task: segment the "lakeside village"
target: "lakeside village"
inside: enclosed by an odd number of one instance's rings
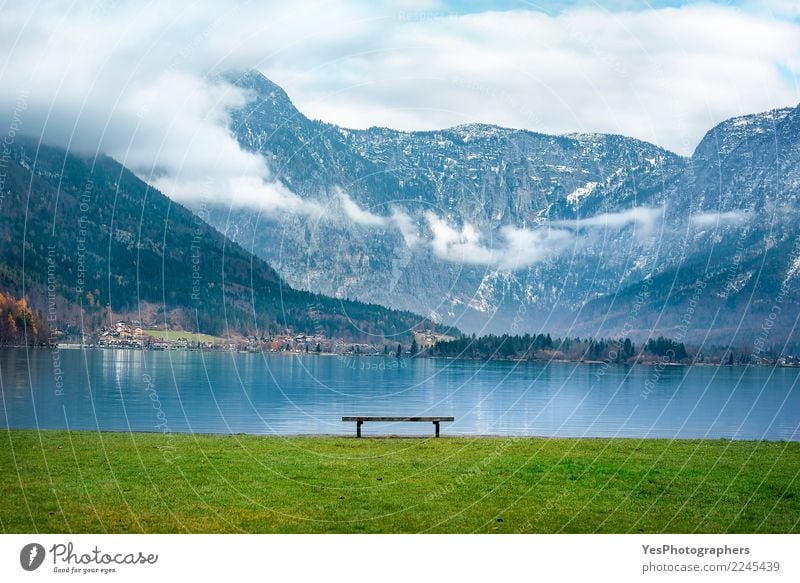
[[[225,338],[170,329],[155,322],[145,324],[137,320],[128,321],[120,320],[110,327],[103,327],[91,336],[84,337],[84,344],[58,343],[59,348],[91,348],[169,350],[213,350],[249,352],[340,354],[394,356],[416,354],[418,350],[431,347],[438,341],[452,340],[451,337],[428,330],[416,333],[411,345],[358,343],[328,338],[320,334],[294,333],[288,329],[282,334],[246,337]]]
[[[357,355],[395,357],[405,356],[456,359],[557,362],[580,362],[592,364],[650,365],[759,366],[800,367],[800,344],[770,346],[768,330],[760,332],[749,346],[707,345],[688,347],[681,341],[664,337],[650,338],[644,342],[635,343],[629,338],[551,338],[550,334],[448,336],[432,329],[416,330],[409,344],[382,341],[378,344],[360,343],[345,339],[327,338],[318,330],[313,334],[289,330],[266,336],[236,336],[225,338],[186,331],[155,322],[116,320],[112,326],[101,327],[92,334],[83,334],[79,343],[71,343],[66,339],[73,335],[47,326],[40,312],[32,310],[25,300],[0,293],[0,331],[0,345],[17,346],[46,346],[62,348],[132,349],[139,350],[218,350],[257,353]]]
[[[528,360],[572,362],[659,365],[691,365],[728,366],[759,365],[786,367],[800,367],[800,357],[786,354],[762,353],[729,347],[707,347],[702,350],[687,351],[683,343],[661,337],[636,346],[629,339],[617,340],[568,338],[552,340],[549,335],[453,337],[432,330],[416,331],[410,344],[391,343],[369,344],[328,338],[319,333],[309,334],[288,330],[274,335],[226,338],[171,329],[163,324],[120,320],[110,327],[104,327],[84,339],[82,344],[56,342],[59,348],[88,348],[150,350],[223,351],[250,353],[304,354],[398,357],[402,356],[515,361]]]

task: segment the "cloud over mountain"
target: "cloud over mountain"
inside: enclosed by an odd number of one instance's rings
[[[454,12],[434,2],[396,2],[377,6],[371,3],[305,1],[297,3],[234,3],[221,10],[217,3],[147,6],[129,2],[70,5],[44,2],[6,5],[0,28],[0,46],[5,57],[0,64],[0,108],[5,126],[21,97],[25,103],[20,131],[84,152],[106,151],[177,199],[207,197],[236,204],[251,204],[254,197],[274,210],[303,209],[288,186],[276,181],[270,163],[242,150],[229,134],[227,111],[248,99],[247,92],[220,80],[216,73],[232,68],[258,68],[286,88],[306,114],[345,126],[381,125],[412,130],[479,121],[548,132],[601,131],[637,136],[688,154],[708,126],[732,115],[798,102],[796,77],[800,66],[800,25],[783,10],[771,17],[761,10],[710,5],[634,10],[581,7],[546,13],[531,10]]]

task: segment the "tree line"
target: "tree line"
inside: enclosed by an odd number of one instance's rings
[[[550,334],[500,335],[489,335],[478,337],[474,335],[465,335],[453,340],[438,342],[426,349],[418,351],[420,355],[456,358],[467,358],[487,360],[542,360],[559,359],[575,361],[608,361],[618,363],[631,363],[635,361],[660,360],[668,362],[688,362],[690,358],[684,343],[661,337],[649,340],[637,346],[630,338],[619,339],[603,338],[552,338]],[[412,349],[412,354],[418,352]]]
[[[25,298],[17,299],[11,295],[0,292],[0,345],[45,344],[48,340],[49,332],[41,313],[30,308]]]

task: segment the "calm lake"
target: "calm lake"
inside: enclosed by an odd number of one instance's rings
[[[453,415],[456,422],[442,424],[443,435],[510,435],[759,439],[800,441],[800,370],[788,368],[632,367],[561,363],[544,364],[302,355],[296,356],[216,352],[16,349],[0,349],[1,426],[19,428],[278,434],[355,434],[354,423],[341,423],[342,415]],[[393,424],[366,423],[363,434],[432,434],[432,425],[419,423]]]

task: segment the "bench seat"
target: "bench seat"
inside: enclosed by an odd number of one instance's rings
[[[455,417],[449,416],[342,416],[342,422],[356,422],[357,432],[357,437],[361,438],[361,425],[365,422],[432,422],[435,427],[435,437],[439,437],[440,433],[440,422],[453,422]]]

